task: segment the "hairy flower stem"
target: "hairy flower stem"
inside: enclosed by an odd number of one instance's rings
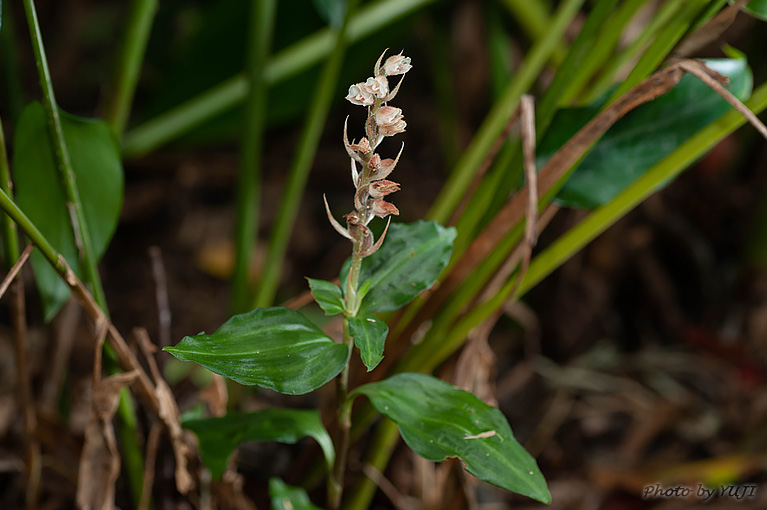
[[[331,510],[336,510],[340,507],[343,490],[343,483],[349,447],[349,439],[351,424],[351,407],[352,401],[348,399],[348,390],[350,359],[353,347],[353,338],[350,332],[348,318],[356,316],[359,305],[357,301],[358,280],[363,257],[357,254],[357,242],[355,242],[351,263],[346,285],[347,309],[343,323],[343,342],[348,348],[347,362],[343,370],[336,379],[337,387],[337,414],[338,428],[335,447],[336,451],[336,457],[331,478],[328,485],[328,505]]]

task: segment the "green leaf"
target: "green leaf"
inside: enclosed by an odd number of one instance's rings
[[[322,510],[312,504],[305,490],[301,488],[291,487],[278,478],[274,477],[269,480],[269,494],[271,498],[271,510]]]
[[[355,344],[360,351],[361,357],[363,362],[369,371],[373,370],[380,362],[383,358],[384,347],[386,338],[388,333],[388,326],[383,320],[371,315],[363,315],[365,316],[348,317],[350,332],[354,339]]]
[[[343,370],[348,356],[348,348],[342,344],[337,344],[300,313],[283,307],[258,308],[244,314],[233,316],[211,335],[201,334],[185,337],[176,346],[164,348],[181,361],[193,361],[214,372],[246,385],[255,385],[291,395],[307,393],[323,385]]]
[[[501,411],[484,403],[477,397],[429,375],[412,373],[402,373],[383,381],[362,386],[351,392],[352,397],[362,393],[368,396],[377,410],[398,424],[401,435],[409,447],[419,455],[429,460],[438,462],[450,457],[457,457],[463,460],[468,472],[487,482],[548,504],[552,500],[546,483],[534,460],[515,439],[508,423]]]
[[[201,457],[215,479],[220,479],[227,466],[229,457],[239,444],[250,441],[275,441],[283,443],[292,444],[307,436],[315,439],[322,449],[328,469],[332,469],[335,454],[332,440],[323,425],[318,410],[311,410],[271,408],[249,413],[230,413],[222,417],[186,420],[181,425],[194,432],[198,438]]]
[[[767,0],[753,0],[745,6],[745,10],[747,11],[756,17],[764,21],[767,21]]]
[[[323,280],[307,278],[312,294],[320,307],[323,309],[326,315],[334,315],[345,312],[345,305],[342,292],[339,287],[331,282]]]
[[[618,121],[598,142],[571,175],[556,198],[564,207],[593,208],[607,203],[696,133],[732,108],[727,102],[694,76],[686,75],[674,89],[656,99],[637,108]],[[603,101],[586,107],[560,110],[539,145],[537,163],[538,169],[573,135],[600,111]],[[741,100],[747,98],[752,90],[753,78],[745,59],[704,60],[709,67],[729,77],[731,92]]]
[[[372,280],[360,308],[361,315],[395,310],[405,305],[434,283],[442,270],[448,264],[452,251],[452,244],[456,235],[456,229],[452,227],[446,228],[433,221],[419,221],[409,224],[392,224],[381,248],[374,254],[363,259],[359,279],[364,283],[368,278]],[[342,288],[344,289],[351,261],[347,260],[341,271]]]
[[[18,205],[59,253],[63,255],[75,273],[82,278],[79,259],[60,173],[55,162],[54,151],[49,136],[46,112],[40,103],[32,102],[23,110],[16,127],[14,141],[14,183]],[[122,203],[124,177],[118,143],[104,121],[80,118],[60,111],[62,126],[96,260],[102,257],[116,228]],[[34,251],[31,258],[37,285],[43,301],[45,321],[50,321],[69,297],[69,289],[38,251]]]

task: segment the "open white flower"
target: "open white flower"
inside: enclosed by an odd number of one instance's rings
[[[412,67],[410,57],[406,57],[400,54],[389,57],[384,64],[383,70],[387,76],[402,75],[408,72]]]
[[[374,95],[366,88],[364,83],[359,83],[350,86],[346,99],[352,103],[363,106],[370,106],[374,104]]]
[[[383,106],[375,114],[375,121],[378,127],[379,134],[385,136],[391,136],[405,131],[406,125],[401,109],[395,107]]]
[[[388,82],[385,76],[378,76],[374,77],[371,77],[367,79],[363,86],[365,91],[375,96],[376,98],[383,99],[386,97],[389,92]]]

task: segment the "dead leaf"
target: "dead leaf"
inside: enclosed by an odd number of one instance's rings
[[[93,399],[88,423],[85,433],[85,442],[83,447],[79,469],[76,496],[77,507],[82,510],[112,510],[114,506],[115,484],[120,472],[120,457],[112,424],[112,419],[117,409],[122,388],[132,383],[138,375],[136,371],[114,375],[101,380],[94,389]]]
[[[179,411],[174,397],[170,388],[162,377],[154,357],[157,348],[152,342],[146,330],[142,328],[135,328],[133,332],[146,359],[155,382],[155,388],[154,392],[158,407],[158,416],[165,425],[170,437],[176,463],[175,477],[177,490],[182,494],[187,494],[195,484],[188,468],[188,460],[190,456],[190,449],[184,438],[184,432],[180,424]]]

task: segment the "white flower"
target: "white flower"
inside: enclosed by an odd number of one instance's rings
[[[364,83],[359,83],[350,86],[346,99],[352,103],[363,106],[370,106],[374,104],[374,97],[372,93],[367,90]]]
[[[403,119],[402,110],[399,108],[388,106],[383,106],[376,111],[375,115],[375,119],[376,123],[379,127],[383,126],[392,125]]]
[[[400,54],[389,57],[384,64],[384,72],[387,76],[402,75],[408,72],[412,67],[410,57],[406,57]]]
[[[366,92],[371,94],[380,99],[384,99],[389,92],[388,82],[385,76],[377,76],[375,77],[371,77],[367,79],[363,86]]]

